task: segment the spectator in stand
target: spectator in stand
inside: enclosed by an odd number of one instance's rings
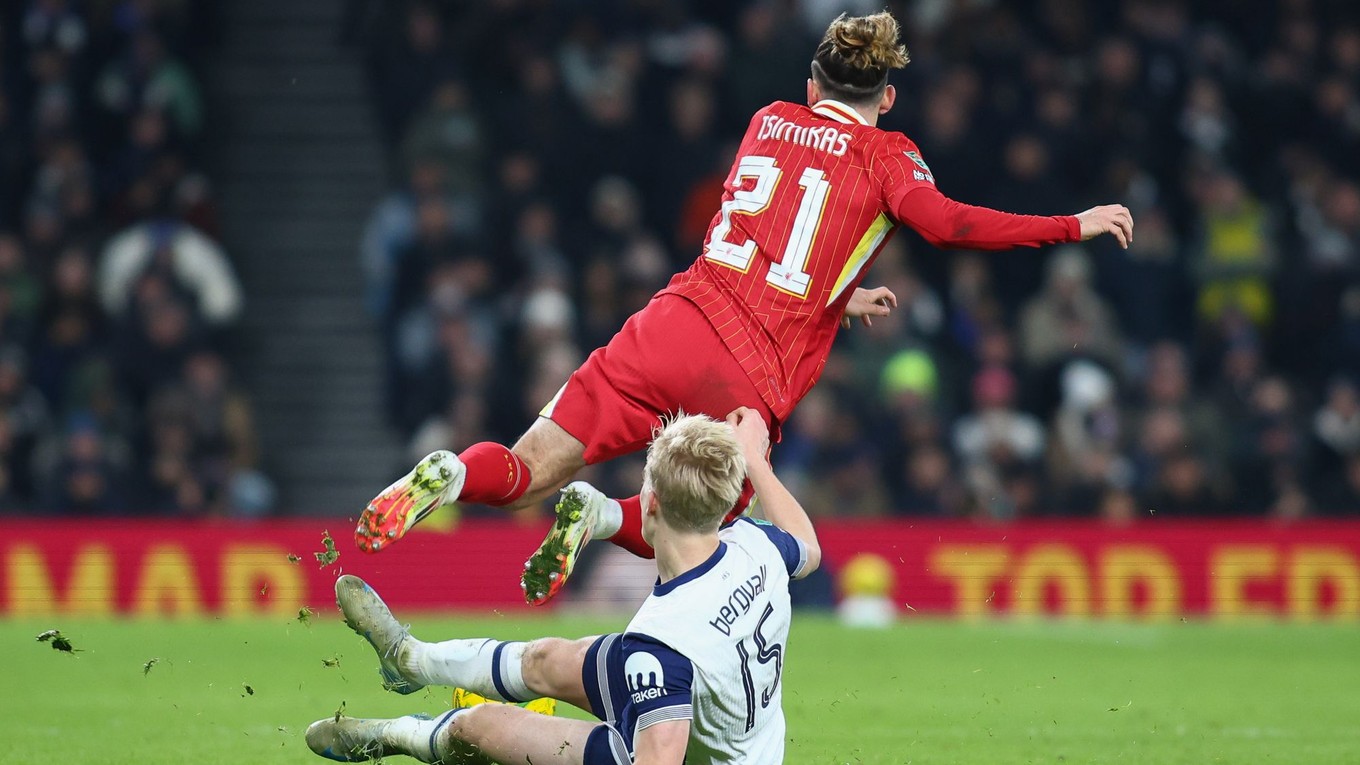
[[[4,472],[3,488],[0,492],[0,502],[26,500],[32,497],[32,459],[34,450],[49,426],[50,414],[48,405],[41,393],[28,382],[25,354],[19,347],[0,348],[0,434],[0,449],[3,453],[3,460],[0,465]]]
[[[176,511],[192,515],[204,515],[207,511],[209,486],[195,446],[192,404],[183,390],[167,386],[147,406],[146,431],[149,437],[148,447],[142,451],[146,456],[145,464],[141,467],[142,477],[138,500],[144,511],[161,514]]]
[[[493,336],[461,296],[441,289],[430,300],[428,318],[433,324],[432,346],[419,368],[414,368],[404,379],[402,394],[398,403],[402,408],[401,421],[408,433],[428,427],[431,418],[445,417],[452,409],[466,398],[485,398],[492,394],[492,360],[489,349]]]
[[[131,399],[140,406],[146,404],[153,393],[178,379],[185,362],[194,351],[201,347],[202,340],[189,305],[172,293],[168,281],[156,274],[147,274],[139,283],[136,304],[119,329],[117,361],[123,383]]]
[[[199,134],[203,120],[202,99],[193,76],[181,62],[169,55],[161,38],[148,27],[135,34],[126,55],[110,63],[101,75],[96,87],[100,106],[116,117],[125,118],[147,107],[163,110],[180,136],[191,139]]]
[[[5,335],[9,337],[28,337],[31,331],[42,297],[43,287],[27,260],[22,240],[11,234],[0,234],[0,317]]]
[[[360,261],[365,277],[366,302],[373,315],[386,323],[393,319],[392,306],[402,254],[417,239],[419,207],[423,204],[433,201],[447,206],[445,221],[473,220],[476,216],[465,214],[444,196],[444,172],[441,165],[431,162],[420,162],[409,168],[409,178],[403,186],[388,193],[375,208],[365,225],[360,253]]]
[[[485,162],[485,140],[478,115],[472,107],[466,86],[459,79],[447,79],[436,88],[426,109],[416,117],[405,135],[402,145],[403,165],[414,170],[425,163],[438,167],[444,191],[473,203],[482,191],[482,173]]]
[[[994,518],[1005,519],[1016,517],[1020,511],[1013,501],[1012,490],[1025,494],[1027,505],[1032,503],[1029,482],[1044,452],[1045,444],[1044,428],[1035,417],[1016,409],[1017,382],[1010,370],[995,366],[983,369],[975,376],[972,384],[974,411],[958,420],[953,430],[953,446],[964,462],[967,483],[976,500],[982,503],[982,513]]]
[[[1266,327],[1273,320],[1274,307],[1268,281],[1275,267],[1275,254],[1268,217],[1261,204],[1251,196],[1237,177],[1225,171],[1213,171],[1196,180],[1193,189],[1200,212],[1197,228],[1197,239],[1191,255],[1199,288],[1198,307],[1201,320],[1212,326],[1216,324],[1229,312],[1239,312],[1258,327]]]
[[[658,238],[645,228],[644,224],[641,197],[636,188],[628,180],[615,176],[607,176],[600,179],[592,190],[590,202],[590,229],[586,238],[591,244],[590,257],[616,263],[626,260],[628,253],[639,247],[654,249],[661,247]],[[668,262],[663,268],[671,268]]]
[[[1175,342],[1167,341],[1154,345],[1149,351],[1144,362],[1140,401],[1126,410],[1125,416],[1132,424],[1132,432],[1139,432],[1144,421],[1155,412],[1173,409],[1180,417],[1189,439],[1203,449],[1206,460],[1217,469],[1226,463],[1231,440],[1226,423],[1213,403],[1195,395],[1187,357],[1183,348]]]
[[[64,435],[54,439],[57,452],[53,461],[44,469],[40,466],[41,506],[51,511],[80,514],[114,514],[134,509],[126,506],[126,498],[121,489],[125,484],[123,470],[111,448],[106,434],[101,433],[95,420],[86,413],[75,413],[68,418]]]
[[[688,191],[720,154],[720,145],[716,132],[716,123],[719,110],[717,94],[705,81],[694,78],[681,80],[671,87],[668,100],[669,128],[664,140],[668,150],[655,160],[647,181],[649,216],[656,224],[661,236],[670,242],[675,239],[679,217]]]
[[[993,291],[991,273],[982,257],[974,253],[955,255],[951,260],[947,307],[949,331],[952,342],[968,358],[977,358],[984,336],[1003,324],[1002,309]]]
[[[948,517],[958,514],[964,501],[964,491],[954,476],[953,467],[947,451],[936,445],[926,445],[913,450],[901,468],[904,478],[901,491],[892,495],[895,499],[894,511],[904,514],[937,517]]]
[[[153,273],[166,282],[165,289],[183,290],[193,302],[195,312],[209,327],[222,328],[232,324],[240,313],[243,300],[240,286],[227,255],[219,245],[192,227],[173,219],[161,219],[137,224],[111,238],[103,250],[99,268],[98,289],[103,307],[109,315],[117,319],[128,315],[134,292],[146,274]]]
[[[1346,516],[1353,517],[1360,509],[1360,455],[1353,455],[1346,459],[1339,474],[1324,483],[1322,497],[1318,503],[1318,513],[1327,516]]]
[[[1059,249],[1050,260],[1047,281],[1043,292],[1026,305],[1022,314],[1020,330],[1022,356],[1028,368],[1040,373],[1052,372],[1054,366],[1071,357],[1095,358],[1113,366],[1119,362],[1121,345],[1112,312],[1092,288],[1089,260],[1082,248],[1073,246]]]
[[[1144,348],[1163,339],[1189,340],[1191,336],[1187,330],[1192,324],[1193,314],[1189,307],[1193,300],[1186,281],[1178,243],[1168,215],[1158,206],[1138,211],[1137,236],[1128,249],[1111,248],[1098,256],[1100,291],[1111,297],[1111,306],[1128,341]]]
[[[158,472],[153,474],[162,484],[175,486],[170,505],[183,509],[198,508],[215,514],[230,513],[254,516],[267,509],[267,499],[273,495],[272,486],[257,469],[257,443],[251,406],[247,398],[230,385],[224,360],[215,352],[200,349],[186,360],[181,383],[172,383],[159,393],[170,412],[152,427],[161,462],[153,462]],[[190,473],[178,475],[178,483],[169,479],[182,469]]]
[[[54,265],[39,314],[39,328],[33,343],[34,353],[34,382],[50,403],[64,410],[67,404],[69,382],[91,364],[98,363],[110,340],[106,316],[95,295],[92,263],[88,253],[83,247],[71,246],[61,254]]]
[[[1360,455],[1360,393],[1349,379],[1342,378],[1333,381],[1328,388],[1326,400],[1313,418],[1314,459],[1313,464],[1317,485],[1326,486],[1336,482],[1340,477],[1345,462],[1353,456]]]
[[[750,115],[774,99],[796,101],[800,95],[796,89],[790,90],[790,83],[797,83],[807,67],[806,55],[800,50],[801,38],[795,22],[770,3],[750,3],[741,12],[728,70],[727,82],[730,94],[730,113],[738,115]],[[723,125],[728,133],[743,129],[744,125]]]
[[[1210,481],[1205,465],[1199,457],[1188,451],[1176,451],[1169,455],[1158,471],[1151,488],[1142,500],[1151,515],[1171,518],[1220,516],[1231,511]]]
[[[1226,331],[1227,337],[1222,345],[1221,360],[1216,370],[1217,381],[1213,393],[1213,405],[1227,422],[1242,422],[1251,415],[1251,397],[1258,383],[1265,374],[1263,355],[1260,342],[1255,333],[1247,325],[1245,317],[1239,315],[1230,319],[1228,323],[1238,325]]]
[[[1281,502],[1296,504],[1306,476],[1307,443],[1295,413],[1293,394],[1287,382],[1273,375],[1258,382],[1251,395],[1249,418],[1235,423],[1236,437],[1232,473],[1236,480],[1235,496],[1236,512],[1297,515],[1299,511],[1292,507],[1281,507]]]
[[[438,5],[431,2],[413,2],[400,11],[406,14],[395,41],[383,40],[376,59],[372,64],[373,89],[378,107],[376,114],[391,145],[395,145],[405,133],[412,119],[427,102],[436,85],[457,74],[459,67],[451,50]]]
[[[1061,375],[1062,401],[1052,421],[1048,465],[1055,512],[1080,515],[1099,505],[1102,497],[1112,488],[1126,488],[1132,483],[1132,467],[1120,452],[1123,433],[1114,380],[1108,372],[1088,361],[1075,361],[1065,367]]]
[[[1033,133],[1022,133],[1009,139],[1003,153],[1003,173],[989,184],[991,206],[1024,213],[1040,214],[1045,210],[1073,207],[1072,195],[1049,170],[1050,157],[1048,148]],[[1039,287],[1040,258],[1000,258],[988,264],[995,275],[998,295],[1007,309],[1012,311]],[[1060,248],[1053,257],[1059,259],[1060,253],[1085,251],[1075,244],[1074,249]],[[1089,263],[1080,278],[1089,282]],[[1050,269],[1050,287],[1054,274]]]
[[[572,272],[571,261],[563,246],[559,228],[559,218],[553,207],[545,201],[537,200],[528,204],[520,210],[510,243],[511,255],[517,269],[531,282],[539,280],[565,278]]]

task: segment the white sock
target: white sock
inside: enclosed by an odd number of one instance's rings
[[[440,758],[437,752],[436,734],[459,710],[451,710],[433,719],[424,719],[414,716],[406,716],[390,721],[385,731],[386,738],[409,755],[427,763],[439,762]]]
[[[604,540],[614,536],[620,529],[623,521],[621,504],[615,499],[607,498],[597,515],[591,536],[596,539]]]
[[[535,696],[525,685],[522,672],[522,657],[527,644],[522,642],[500,642],[493,639],[467,639],[428,644],[411,638],[403,650],[402,667],[413,679],[427,685],[439,685],[463,688],[491,699],[502,701],[521,702],[532,700]]]

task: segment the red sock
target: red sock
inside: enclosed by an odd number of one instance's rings
[[[651,559],[655,557],[655,553],[652,547],[644,540],[642,532],[642,509],[639,495],[630,498],[617,500],[622,507],[622,522],[620,530],[607,540],[641,558]]]
[[[530,471],[526,464],[508,448],[501,444],[490,442],[479,442],[462,452],[459,457],[466,467],[466,479],[459,497],[460,501],[499,506],[510,504],[520,498],[527,490],[531,482]]]

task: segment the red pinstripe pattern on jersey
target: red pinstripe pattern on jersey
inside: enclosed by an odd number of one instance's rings
[[[818,109],[777,101],[756,113],[740,146],[739,157],[771,156],[781,172],[768,204],[759,214],[730,216],[729,242],[739,245],[749,240],[758,244],[751,263],[743,272],[702,256],[686,271],[676,276],[664,291],[692,300],[706,315],[778,419],[784,419],[820,376],[847,301],[895,230],[896,224],[904,219],[941,246],[973,246],[994,249],[1078,240],[1080,229],[1074,217],[1020,216],[958,204],[937,194],[933,176],[914,143],[900,133],[891,133],[848,119],[849,106],[824,101]],[[807,295],[799,298],[767,282],[770,266],[782,260],[805,191],[798,182],[807,167],[822,171],[829,188],[822,219],[802,270],[810,276]],[[806,146],[782,130],[760,138],[766,117],[778,118],[802,129],[821,128],[851,136],[841,156],[819,146]],[[836,282],[864,236],[881,214],[895,224],[832,301]],[[726,183],[725,203],[738,188],[735,165]],[[719,212],[708,231],[722,219]]]
[[[844,305],[871,263],[865,265],[832,305],[827,304],[836,281],[865,232],[884,209],[883,179],[873,177],[874,153],[881,150],[886,133],[859,123],[848,124],[800,105],[777,102],[756,113],[742,143],[738,156],[771,156],[782,173],[769,205],[760,215],[732,215],[728,241],[740,244],[749,238],[757,243],[756,259],[745,273],[700,257],[691,268],[675,277],[665,291],[691,299],[704,312],[778,418],[784,419],[819,376],[837,330]],[[802,298],[780,291],[766,281],[770,265],[782,259],[804,192],[798,181],[808,166],[822,171],[831,187],[804,271],[811,276],[807,296]],[[776,138],[759,139],[760,126],[766,114],[809,127],[829,127],[852,136],[844,156]],[[734,171],[728,178],[725,200],[737,189]]]

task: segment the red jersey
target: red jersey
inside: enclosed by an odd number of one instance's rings
[[[703,253],[689,270],[676,275],[662,293],[681,296],[695,303],[707,317],[777,418],[783,421],[820,376],[848,299],[899,224],[909,225],[934,245],[992,250],[1079,240],[1076,218],[1014,215],[958,203],[938,193],[932,173],[913,142],[903,135],[869,126],[850,106],[827,99],[812,107],[777,101],[754,114],[726,183],[720,211],[710,226]]]

